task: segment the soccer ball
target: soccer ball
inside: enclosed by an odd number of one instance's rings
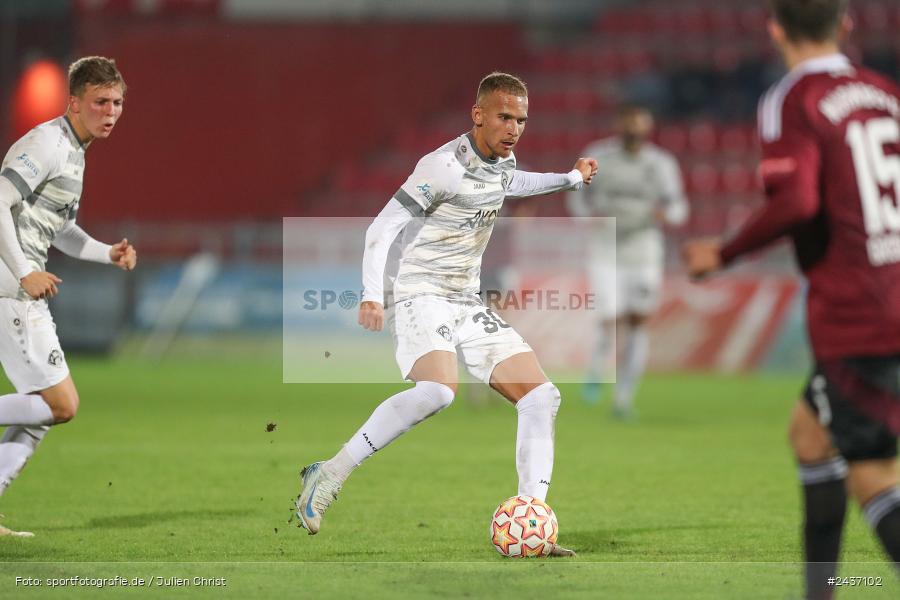
[[[519,558],[548,555],[558,538],[558,525],[555,513],[546,503],[530,496],[521,495],[510,498],[501,503],[494,513],[490,528],[491,540],[498,552],[504,556]]]

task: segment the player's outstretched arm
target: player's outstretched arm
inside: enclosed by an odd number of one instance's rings
[[[130,271],[136,267],[137,259],[137,253],[134,247],[128,242],[127,238],[123,238],[121,241],[111,246],[108,254],[111,262],[123,270]]]
[[[137,256],[135,249],[124,239],[113,246],[100,242],[93,238],[72,220],[69,220],[57,234],[52,242],[53,246],[68,255],[78,259],[105,264],[113,264],[125,270],[131,270],[136,266]]]
[[[598,173],[598,164],[595,158],[583,157],[577,160],[574,166],[573,170],[577,170],[580,172],[584,184],[590,185],[592,178]]]
[[[538,173],[515,170],[506,191],[506,197],[510,198],[525,197],[548,194],[565,190],[579,190],[583,184],[589,184],[592,178],[597,172],[597,161],[590,158],[581,158],[576,161],[575,166],[569,173],[562,174],[558,173]]]

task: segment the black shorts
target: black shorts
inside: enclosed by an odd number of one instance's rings
[[[847,461],[893,458],[897,456],[897,444],[900,431],[900,355],[844,358],[818,362],[804,392],[805,400],[817,415],[822,425],[828,428],[835,446]]]

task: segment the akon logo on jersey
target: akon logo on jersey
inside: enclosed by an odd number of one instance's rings
[[[460,228],[461,229],[468,229],[470,230],[484,227],[492,225],[499,214],[499,209],[495,209],[491,210],[480,210],[472,217],[464,221]]]

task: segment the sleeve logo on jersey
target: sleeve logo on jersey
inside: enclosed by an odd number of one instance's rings
[[[430,202],[434,202],[435,198],[433,193],[431,191],[430,184],[424,183],[415,187],[422,195],[424,197]]]
[[[39,175],[40,169],[37,163],[34,162],[25,152],[20,155],[15,157],[15,160],[19,161],[31,172],[33,176],[37,177]]]

